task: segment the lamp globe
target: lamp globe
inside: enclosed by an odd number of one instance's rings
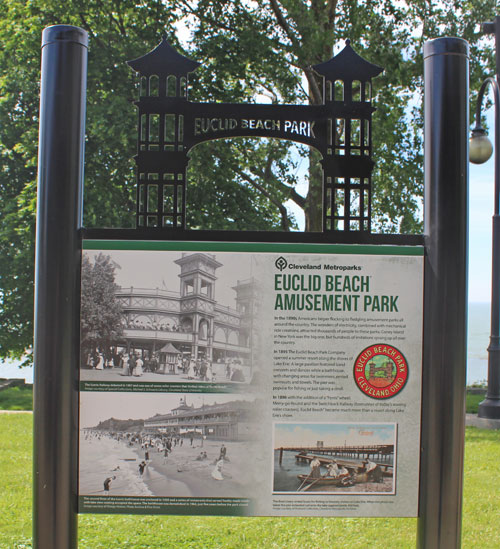
[[[469,143],[469,158],[471,163],[478,164],[485,163],[492,155],[493,151],[493,147],[491,142],[487,135],[487,132],[482,128],[476,128],[472,130],[472,134]]]

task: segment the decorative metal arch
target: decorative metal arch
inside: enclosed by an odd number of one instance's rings
[[[371,174],[373,169],[371,120],[373,111],[371,79],[384,70],[359,56],[352,48],[348,39],[344,49],[330,60],[312,67],[323,79],[323,103],[319,105],[290,105],[203,103],[188,101],[188,75],[200,64],[183,56],[171,47],[164,37],[158,46],[147,54],[127,63],[141,76],[140,98],[136,103],[138,110],[137,177],[136,227],[186,229],[186,171],[188,163],[188,153],[196,144],[215,139],[237,137],[255,137],[282,138],[314,147],[322,154],[323,182],[323,232],[371,233]]]

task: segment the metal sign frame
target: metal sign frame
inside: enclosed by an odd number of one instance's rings
[[[141,176],[142,162],[149,158],[168,158],[179,171],[166,173],[184,174],[185,166],[176,167],[174,158],[181,158],[187,150],[164,150],[166,146],[180,147],[179,133],[172,142],[165,142],[165,122],[156,143],[140,138],[138,157],[138,229],[83,229],[82,224],[83,154],[87,49],[87,33],[80,28],[61,25],[45,28],[42,40],[42,66],[35,292],[34,471],[34,501],[33,522],[35,547],[46,549],[77,547],[78,392],[80,268],[82,239],[173,240],[327,243],[349,243],[425,245],[423,402],[418,547],[460,547],[464,425],[465,416],[467,207],[468,163],[467,139],[468,117],[468,43],[457,38],[442,38],[424,44],[425,97],[425,235],[374,235],[361,217],[356,231],[351,214],[340,227],[333,202],[325,204],[323,233],[297,233],[186,231],[184,202],[173,209],[140,209],[140,185],[156,184]],[[329,112],[326,105],[317,107],[281,106],[274,112],[267,106],[254,106],[251,120],[275,120],[304,123],[320,142],[311,143],[311,136],[299,136],[302,141],[324,150],[323,167],[326,174],[323,194],[331,196],[339,177],[352,186],[345,172],[327,172],[331,167],[341,169],[342,163],[328,134],[328,123],[315,121],[325,114],[334,119],[342,106],[333,101]],[[188,104],[187,98],[174,100],[190,106],[193,114],[186,114],[184,147],[190,148],[203,140],[203,128],[229,136],[238,134],[232,122],[204,122],[197,119],[242,121],[246,106],[216,107]],[[258,125],[253,135],[283,137],[284,126]],[[139,117],[151,115],[153,98],[139,102]],[[353,164],[369,164],[369,155],[359,155]],[[152,144],[164,147],[163,151],[139,149]],[[173,114],[162,107],[153,114]],[[318,72],[324,71],[329,62],[315,67]],[[372,106],[362,111],[370,118]],[[180,78],[175,93],[181,94]],[[371,153],[371,136],[366,150]],[[179,187],[184,190],[185,177]]]

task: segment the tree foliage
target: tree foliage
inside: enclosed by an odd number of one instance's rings
[[[191,79],[190,96],[193,100],[237,102],[318,103],[318,80],[310,66],[328,59],[348,37],[359,54],[386,69],[375,81],[374,154],[377,162],[374,174],[373,214],[375,230],[390,232],[417,232],[421,230],[422,162],[422,48],[424,40],[443,35],[464,37],[471,43],[471,89],[477,89],[482,76],[494,67],[490,43],[479,36],[476,25],[495,16],[494,0],[444,0],[440,2],[379,0],[148,0],[139,3],[128,0],[68,0],[63,3],[52,0],[0,0],[3,17],[0,21],[0,222],[0,357],[21,358],[32,341],[34,236],[36,189],[40,39],[43,28],[52,24],[72,24],[85,28],[90,37],[87,109],[84,225],[133,227],[135,138],[136,134],[135,76],[124,63],[153,49],[164,32],[174,47],[202,63]],[[269,140],[239,139],[201,144],[191,151],[188,189],[189,227],[267,230],[294,230],[298,223],[285,205],[292,203],[305,212],[306,230],[318,230],[321,184],[321,175],[316,154],[304,148],[294,151],[288,142]],[[180,44],[175,31],[184,25],[190,29],[189,39]],[[302,193],[299,183],[305,176],[308,190]],[[310,163],[308,171],[297,166]]]
[[[116,291],[118,287],[115,283],[115,268],[109,256],[99,253],[92,264],[87,255],[83,255],[81,282],[81,341],[82,357],[86,357],[88,353],[93,353],[98,349],[108,357],[110,347],[123,332],[122,319],[122,307],[116,296]]]

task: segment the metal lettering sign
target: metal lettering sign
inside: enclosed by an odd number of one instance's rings
[[[140,76],[140,98],[138,102],[137,200],[136,227],[171,228],[186,228],[186,170],[188,163],[188,152],[196,145],[209,140],[242,136],[286,139],[313,147],[321,153],[323,173],[323,231],[370,232],[371,208],[371,174],[374,164],[372,160],[371,117],[373,112],[371,79],[383,70],[360,57],[351,47],[349,41],[340,53],[328,61],[312,67],[323,78],[322,105],[295,105],[200,103],[188,101],[188,74],[197,68],[200,64],[179,54],[164,39],[157,47],[146,55],[128,63]]]

